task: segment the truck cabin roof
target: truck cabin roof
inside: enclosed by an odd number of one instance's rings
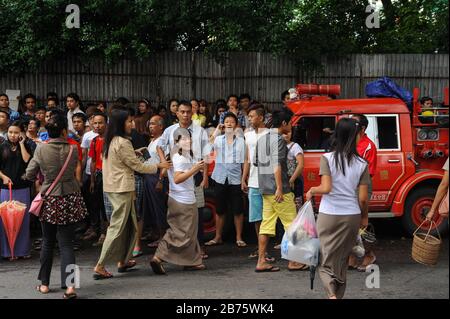
[[[352,114],[358,113],[367,114],[411,114],[405,103],[402,100],[394,98],[373,98],[351,99],[320,99],[315,99],[295,100],[288,103],[289,109],[294,112],[294,117],[293,124],[296,124],[300,116],[309,115],[329,115]]]

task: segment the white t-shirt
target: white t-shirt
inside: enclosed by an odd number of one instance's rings
[[[292,142],[287,145],[288,151],[289,149],[288,156],[288,160],[292,160],[296,159],[296,155],[297,156],[304,153],[302,148],[296,143]]]
[[[194,178],[192,176],[188,178],[188,179],[181,183],[177,184],[174,181],[174,172],[186,172],[193,168],[193,164],[192,159],[175,153],[172,158],[173,168],[169,169],[168,173],[169,181],[169,196],[178,202],[184,204],[192,204],[196,203]]]
[[[344,161],[344,165],[346,174],[343,175],[342,171],[338,170],[334,164],[334,160],[335,152],[323,154],[324,159],[329,163],[323,168],[328,168],[332,181],[332,189],[330,193],[323,195],[320,203],[319,212],[331,215],[357,215],[362,213],[359,204],[357,190],[360,184],[369,184],[370,176],[368,173],[368,164],[362,159],[352,159],[349,166],[347,159]],[[321,166],[320,175],[324,174],[325,172]]]
[[[250,169],[248,183],[248,187],[255,188],[259,188],[258,175],[258,170],[256,166],[254,166],[255,160],[255,156],[257,141],[263,135],[268,133],[268,129],[265,129],[262,133],[260,129],[258,134],[257,135],[255,130],[250,131],[245,133],[245,138],[246,144],[248,147],[250,165]]]
[[[87,131],[83,136],[81,144],[81,148],[83,149],[87,149],[89,153],[89,148],[92,141],[98,134],[93,131]],[[92,159],[89,156],[87,159],[85,172],[86,172],[87,175],[91,175],[91,167],[90,169]]]
[[[150,159],[147,160],[146,163],[153,164],[157,164],[161,162],[161,160],[158,153],[156,148],[161,137],[158,137],[158,138],[152,141],[147,148],[150,155]],[[167,156],[167,152],[165,151],[164,152]]]

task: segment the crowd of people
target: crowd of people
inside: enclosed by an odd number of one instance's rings
[[[0,154],[1,202],[9,199],[8,187],[12,186],[13,199],[21,201],[29,207],[31,199],[40,192],[45,199],[39,217],[43,239],[34,241],[34,248],[41,251],[38,292],[48,294],[54,247],[58,241],[61,258],[61,285],[65,290],[64,299],[77,298],[74,285],[66,285],[67,265],[75,264],[75,250],[79,249],[80,240],[101,247],[101,253],[93,271],[93,279],[108,279],[114,276],[105,266],[110,262],[117,262],[117,272],[124,272],[136,266],[136,258],[143,255],[143,240],[150,239],[149,247],[157,248],[150,260],[150,266],[156,274],[166,274],[164,263],[179,265],[186,270],[205,270],[204,260],[208,258],[206,247],[222,244],[226,216],[233,216],[236,233],[235,243],[237,247],[248,247],[243,237],[244,211],[248,205],[248,222],[254,224],[259,247],[248,257],[256,259],[255,272],[275,272],[281,269],[273,264],[274,258],[268,254],[269,238],[280,232],[279,220],[286,231],[295,218],[304,198],[303,177],[304,158],[302,148],[296,141],[291,124],[292,113],[286,106],[290,94],[286,91],[280,96],[284,106],[271,113],[247,94],[231,95],[225,100],[218,100],[213,107],[204,100],[179,101],[175,99],[155,109],[147,98],[131,104],[126,98],[120,98],[110,105],[105,102],[90,103],[83,107],[78,95],[71,92],[61,106],[56,93],[48,93],[45,107],[36,107],[36,97],[30,93],[23,97],[19,112],[10,109],[8,95],[0,94]],[[322,194],[317,227],[321,243],[322,263],[320,274],[329,298],[343,298],[349,258],[360,227],[366,227],[368,222],[368,202],[371,192],[371,179],[376,169],[376,146],[364,133],[369,123],[364,115],[356,114],[338,121],[329,144],[333,150],[323,156],[320,163],[321,185],[307,190],[306,199]],[[2,257],[30,258],[31,241],[30,230],[30,215],[26,214],[12,254],[7,243],[6,235],[0,221],[0,253]],[[213,239],[205,242],[203,226],[204,189],[214,186],[216,209],[216,233]],[[287,268],[292,271],[308,269],[306,265],[290,260]],[[376,257],[371,251],[362,262],[364,266],[374,262]],[[356,267],[360,266],[354,258],[349,265]],[[214,165],[211,177],[207,172]]]

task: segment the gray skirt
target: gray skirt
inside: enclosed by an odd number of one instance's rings
[[[346,286],[346,277],[348,265],[348,259],[356,240],[361,220],[361,215],[331,215],[320,213],[318,217],[317,224],[318,235],[320,240],[321,259],[320,261],[319,274],[327,293],[329,297],[334,295],[339,299],[343,298]]]
[[[201,251],[200,245],[197,238],[198,226],[198,213],[197,204],[184,204],[177,201],[169,196],[168,203],[168,207],[167,220],[169,227],[159,244],[155,254],[160,259],[173,264],[185,266],[194,266],[202,264]]]

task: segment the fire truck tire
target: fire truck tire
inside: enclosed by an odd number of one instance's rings
[[[432,187],[427,187],[413,190],[408,196],[405,205],[405,210],[402,219],[402,224],[405,230],[412,236],[413,234],[423,221],[432,205],[436,191],[436,189]],[[434,220],[437,226],[437,228],[441,236],[448,233],[448,224],[446,218],[442,218],[439,214],[436,213]],[[422,230],[428,230],[430,225],[427,221],[422,226]],[[436,237],[437,235],[436,227],[429,233]]]
[[[216,211],[216,206],[214,194],[212,187],[205,190],[205,206],[203,210],[203,216],[204,236],[204,240],[209,241],[215,237],[216,225],[215,219]]]

